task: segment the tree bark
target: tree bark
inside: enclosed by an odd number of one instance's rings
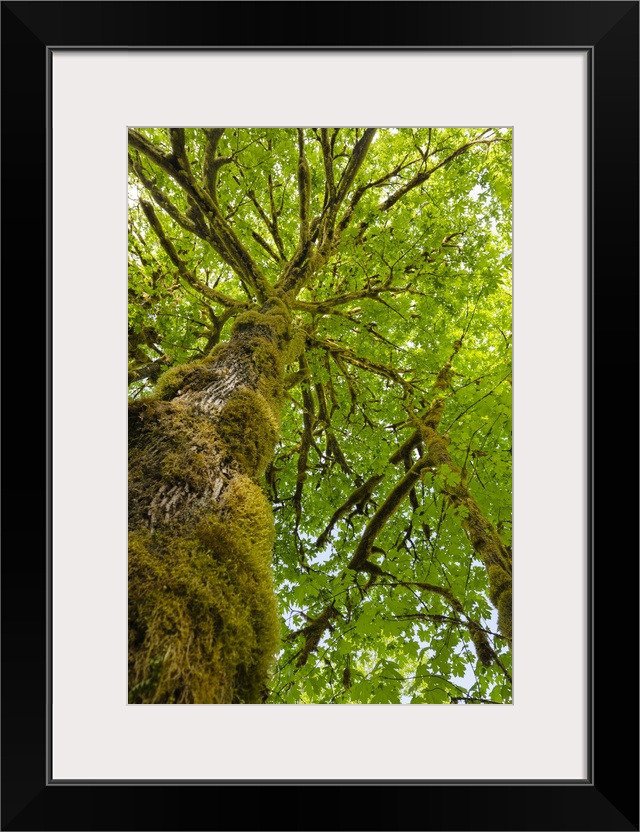
[[[229,341],[216,347],[206,359],[167,371],[160,379],[153,396],[132,402],[129,409],[129,701],[133,703],[254,703],[263,701],[273,658],[279,643],[279,620],[270,564],[274,533],[271,509],[260,483],[279,436],[285,366],[295,357],[297,340],[293,338],[289,311],[283,302],[272,298],[258,311],[245,312],[236,319]]]

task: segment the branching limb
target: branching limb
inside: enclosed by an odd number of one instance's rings
[[[173,156],[165,154],[150,141],[137,131],[130,128],[128,131],[128,141],[129,145],[143,154],[172,178],[180,184],[179,171],[176,166]]]
[[[194,217],[189,225],[183,225],[182,215],[174,217],[181,225],[201,237],[203,232],[199,225],[199,215],[204,215],[209,225],[208,233],[205,238],[223,259],[254,292],[257,298],[261,302],[274,295],[275,291],[227,221],[220,212],[216,202],[209,192],[198,183],[190,169],[184,170],[180,167],[174,155],[163,154],[155,145],[135,130],[129,129],[129,144],[166,172],[184,191],[187,196],[191,198]],[[177,150],[180,151],[180,138],[176,137]]]
[[[368,560],[372,547],[377,537],[403,501],[409,494],[421,477],[424,471],[439,464],[434,441],[430,443],[424,442],[429,451],[411,466],[390,492],[380,507],[372,517],[367,525],[352,557],[348,565],[349,569],[357,569]],[[424,420],[424,424],[438,425],[444,407],[444,401],[436,396]],[[440,391],[449,384],[451,369],[451,359],[441,369],[434,386],[434,391]],[[436,434],[439,441],[437,451],[442,446],[446,447],[448,441]],[[399,456],[398,461],[408,457],[408,451]],[[397,455],[393,454],[391,460],[395,460]],[[454,348],[454,355],[459,347]],[[432,428],[434,434],[436,429]]]
[[[344,364],[340,355],[332,351],[327,352],[336,365],[340,374],[345,381],[349,393],[351,404],[347,419],[352,415],[358,406],[358,392],[351,377]]]
[[[399,165],[376,180],[356,188],[348,205],[338,225],[338,233],[341,234],[348,226],[351,220],[356,207],[366,192],[372,188],[381,187],[392,178],[408,167],[416,161],[406,163],[406,156]],[[368,223],[362,223],[361,231],[368,227]]]
[[[192,175],[190,163],[187,156],[185,142],[185,132],[184,128],[169,128],[168,131],[173,153],[173,160],[177,165],[178,168],[185,172],[187,176],[191,177]]]
[[[376,128],[367,128],[358,140],[337,185],[335,189],[335,194],[333,198],[327,201],[326,209],[320,223],[321,235],[321,248],[334,242],[335,236],[335,223],[338,212],[348,193],[365,159],[376,132]],[[333,162],[333,155],[331,150],[331,167]],[[325,172],[328,164],[325,160]],[[333,182],[333,173],[331,177]]]
[[[296,667],[301,667],[305,665],[311,653],[316,650],[322,637],[326,630],[330,629],[332,620],[340,616],[337,610],[333,605],[328,605],[317,618],[311,620],[309,624],[294,635],[304,634],[305,638],[305,642],[296,662]]]
[[[419,480],[423,471],[433,466],[431,459],[425,456],[414,464],[390,492],[380,507],[372,517],[366,527],[351,559],[346,568],[358,571],[370,556],[371,548],[377,537],[413,487]]]
[[[268,225],[272,234],[274,240],[281,255],[283,260],[287,259],[286,251],[279,232],[278,223],[278,218],[282,212],[283,202],[279,209],[276,207],[273,182],[271,174],[268,175],[268,182],[270,203],[271,215],[271,221]]]
[[[430,168],[419,173],[388,197],[380,206],[380,211],[387,211],[400,199],[410,191],[427,181],[435,172],[449,164],[458,157],[475,146],[482,145],[487,145],[495,143],[499,139],[495,138],[483,139],[482,137],[491,131],[489,129],[482,132],[477,139],[471,141],[466,143],[454,151],[445,159]]]
[[[333,156],[331,142],[328,129],[322,128],[320,131],[320,141],[323,157],[323,162],[325,173],[325,179],[327,190],[327,203],[330,204],[335,200],[336,190],[334,177]]]
[[[142,168],[130,154],[129,156],[129,168],[136,176],[144,186],[159,207],[163,210],[181,227],[190,233],[208,240],[208,229],[199,228],[194,221],[181,212],[166,196],[144,172]]]
[[[283,243],[280,237],[277,224],[277,216],[272,214],[272,218],[269,217],[258,200],[254,190],[249,188],[247,195],[255,207],[263,222],[269,231],[276,245],[278,253],[275,256],[270,246],[267,249],[272,256],[274,256],[275,260],[280,263],[286,260],[286,255]],[[260,244],[266,248],[266,244],[263,240]],[[254,232],[254,239],[257,239],[256,232]]]
[[[377,486],[384,480],[384,475],[374,475],[352,493],[344,504],[341,505],[334,513],[324,531],[316,541],[316,547],[323,548],[327,543],[330,535],[337,522],[345,516],[350,510],[356,506],[364,506]]]
[[[401,294],[424,295],[420,291],[409,285],[392,287],[384,284],[380,286],[371,286],[366,289],[358,290],[328,298],[322,301],[314,302],[295,300],[292,304],[292,308],[318,315],[326,314],[328,310],[349,303],[365,299],[380,301],[382,294],[396,295]]]
[[[280,256],[275,252],[264,238],[256,231],[253,228],[251,231],[252,236],[258,243],[269,255],[278,265],[281,261]]]
[[[220,168],[224,165],[233,161],[233,157],[222,157],[217,155],[217,148],[220,140],[224,132],[225,128],[205,128],[203,130],[207,139],[205,146],[203,162],[203,180],[205,189],[217,205],[217,179]]]
[[[181,277],[201,295],[226,307],[240,310],[246,306],[244,304],[208,286],[197,278],[180,257],[174,245],[165,232],[151,204],[142,198],[140,204],[145,216],[163,248],[178,271]]]
[[[361,138],[357,141],[353,151],[338,183],[335,201],[335,208],[338,210],[349,191],[365,159],[376,132],[376,128],[366,128]]]
[[[510,644],[512,637],[512,562],[511,553],[505,545],[491,522],[487,519],[469,490],[463,470],[454,462],[448,450],[448,438],[438,432],[444,410],[444,399],[437,396],[425,416],[418,420],[419,430],[433,468],[437,471],[444,465],[456,476],[457,484],[444,486],[441,491],[453,507],[459,509],[461,524],[476,554],[482,562],[487,572],[490,599],[498,611],[499,629]],[[451,366],[450,359],[439,374],[435,387],[444,393],[450,382]],[[458,340],[454,346],[455,354],[462,344]]]
[[[474,619],[465,612],[462,604],[449,589],[432,584],[423,582],[402,581],[385,572],[383,574],[393,579],[395,586],[402,586],[409,589],[417,588],[422,591],[437,595],[443,598],[459,616],[464,617],[464,621],[459,617],[455,619],[455,623],[466,628],[474,645],[477,657],[484,666],[488,667],[495,663],[499,666],[510,683],[512,683],[512,678],[497,654],[490,644],[487,635],[487,631]],[[439,616],[440,620],[446,620],[446,616]],[[433,615],[428,617],[433,619]]]
[[[296,516],[296,533],[299,526],[302,514],[302,497],[304,485],[307,477],[307,464],[308,456],[313,440],[313,431],[316,419],[313,399],[307,379],[310,372],[304,352],[299,359],[300,370],[304,375],[304,380],[301,386],[303,401],[303,429],[298,457],[296,487],[293,500]]]
[[[396,383],[408,392],[415,392],[417,388],[410,382],[408,382],[403,378],[401,373],[408,373],[413,371],[408,369],[402,371],[396,370],[390,366],[364,358],[357,356],[350,348],[341,346],[336,342],[326,339],[316,338],[310,335],[310,339],[316,344],[329,352],[332,356],[339,355],[342,360],[356,367],[366,370]]]
[[[314,384],[318,406],[318,410],[319,424],[321,425],[326,437],[325,467],[333,460],[339,464],[345,474],[350,477],[353,473],[330,426],[330,417],[327,406],[324,385],[319,381]]]
[[[163,356],[155,360],[142,366],[128,369],[128,383],[130,384],[135,381],[149,380],[150,381],[156,381],[161,374],[171,365],[171,359],[167,356]]]
[[[301,250],[307,245],[310,235],[310,215],[311,179],[309,166],[305,151],[304,140],[304,130],[299,127],[297,131],[298,137],[298,147],[299,157],[297,171],[299,199],[300,236],[299,245]]]

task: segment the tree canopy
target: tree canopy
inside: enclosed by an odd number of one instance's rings
[[[272,442],[249,474],[271,505],[274,535],[267,534],[279,620],[278,642],[262,678],[260,700],[269,703],[511,703],[511,461],[511,134],[507,128],[324,128],[142,128],[129,130],[129,394],[137,425],[145,401],[185,401],[194,373],[252,322],[279,303],[290,320],[280,393],[268,399],[277,415]],[[145,573],[145,594],[154,580],[162,591],[189,596],[189,583],[176,590],[157,571]],[[241,462],[253,435],[245,431],[241,441],[224,445]],[[133,687],[139,691],[153,691],[153,672],[146,668]],[[195,698],[156,699],[150,694],[130,701],[202,701]],[[141,495],[135,481],[149,468],[136,467],[129,490]],[[150,663],[160,668],[170,650],[164,647]],[[186,428],[174,442],[192,442]],[[157,534],[147,510],[147,535]],[[191,639],[189,627],[171,638]]]

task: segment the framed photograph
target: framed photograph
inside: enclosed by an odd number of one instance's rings
[[[637,331],[638,123],[638,3],[125,3],[3,2],[5,289],[22,287],[9,308],[23,311],[15,338],[46,330],[43,361],[33,362],[46,396],[46,443],[33,444],[46,464],[45,489],[28,506],[46,507],[45,534],[3,558],[5,612],[2,829],[447,829],[638,830],[637,664],[637,557],[629,542],[628,458],[629,334]],[[370,535],[369,546],[349,561],[352,601],[342,603],[335,617],[366,616],[371,593],[429,592],[438,601],[421,613],[423,648],[459,643],[476,681],[463,686],[464,667],[436,686],[408,680],[412,659],[392,646],[411,613],[397,605],[385,632],[390,656],[374,654],[387,685],[364,685],[363,656],[349,651],[349,634],[323,613],[293,592],[285,661],[302,668],[329,631],[337,635],[315,674],[294,676],[288,685],[199,693],[192,673],[170,688],[151,662],[126,680],[127,613],[125,343],[129,340],[129,379],[144,411],[147,380],[162,363],[166,401],[197,395],[179,365],[202,357],[230,334],[280,319],[256,263],[285,260],[292,230],[261,211],[281,186],[259,167],[266,147],[280,173],[291,162],[301,247],[330,234],[331,211],[315,205],[309,166],[324,170],[325,204],[339,203],[358,151],[374,141],[384,162],[376,199],[408,206],[395,225],[376,226],[366,213],[366,187],[350,207],[359,224],[336,212],[354,246],[342,264],[347,301],[325,331],[306,324],[325,312],[323,296],[300,292],[294,268],[288,273],[300,326],[319,351],[288,388],[290,405],[314,416],[318,466],[335,465],[330,499],[313,480],[320,501],[351,505],[339,485],[363,453],[339,443],[352,434],[339,421],[350,400],[357,408],[349,367],[396,374],[397,327],[384,317],[363,320],[361,308],[385,291],[415,288],[415,270],[430,266],[432,300],[412,295],[391,310],[417,331],[455,296],[455,279],[477,280],[513,209],[513,443],[474,423],[464,428],[490,444],[468,444],[469,463],[425,459],[416,443],[402,477],[425,467],[476,550],[476,572],[469,562],[463,610],[453,572],[446,588],[405,578],[398,530],[380,519],[399,484],[341,524],[343,515],[318,529],[295,520],[295,497],[289,507],[305,569],[331,562],[330,547],[309,567],[306,541],[331,537],[336,547]],[[225,227],[200,215],[206,199],[216,200],[216,161],[233,165],[238,199],[228,206],[252,241],[236,269],[237,239],[216,237],[212,245],[241,280],[231,289],[181,233]],[[513,570],[513,627],[496,575],[482,566],[482,512],[503,469],[484,462],[492,441],[494,454],[513,453],[513,528],[491,527]],[[387,407],[388,436],[408,437],[406,420],[459,442],[439,421],[439,391],[456,387],[433,355],[429,401],[408,390],[399,412]],[[437,209],[411,200],[430,173],[480,147],[493,167],[461,166],[472,201],[430,190]],[[473,336],[491,351],[511,350],[511,330],[495,324],[495,342],[474,318],[480,297],[448,313],[462,322],[451,356],[433,344],[445,370]],[[124,294],[127,250],[133,252],[135,305],[159,296],[167,320],[151,338],[140,321],[128,325]],[[464,219],[458,238],[442,233],[438,249],[421,244],[414,211],[435,227],[441,217]],[[200,152],[205,191],[175,200],[182,151],[185,165]],[[408,515],[437,556],[435,519],[407,484]],[[187,342],[174,321],[186,314],[203,321],[189,291],[212,300],[201,334]],[[289,457],[305,472],[293,433],[269,485],[275,507]],[[157,288],[141,240],[155,233],[152,251],[173,279]],[[388,258],[400,228],[415,257],[400,246],[403,281],[393,283]],[[358,264],[359,235],[379,235],[373,263]],[[20,462],[12,492],[34,495],[34,473]],[[10,369],[9,389],[36,388],[20,359]],[[142,581],[137,607],[156,619],[161,602]],[[484,596],[472,594],[474,575],[500,614],[480,620]],[[491,322],[512,317],[495,282]],[[264,475],[259,459],[246,436],[237,456]],[[472,470],[486,493],[477,503],[462,491]],[[365,453],[382,458],[390,450],[376,433]],[[264,221],[264,233],[247,231],[252,204]],[[311,404],[292,385],[313,378]],[[497,393],[478,375],[476,400]],[[342,336],[344,326],[363,344],[356,354]],[[322,601],[326,575],[306,582]],[[487,198],[491,222],[471,203]],[[352,158],[341,162],[338,127]],[[135,210],[127,242],[127,204]],[[127,141],[132,186],[127,200]],[[511,274],[508,246],[499,256]],[[351,286],[347,263],[360,271]]]

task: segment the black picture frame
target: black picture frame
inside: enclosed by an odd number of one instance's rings
[[[5,368],[4,389],[21,393],[9,406],[10,414],[43,414],[46,399],[47,429],[25,432],[23,424],[10,427],[12,439],[22,437],[21,462],[10,467],[10,492],[18,499],[15,516],[47,515],[41,534],[31,522],[13,537],[14,514],[5,521],[6,544],[2,560],[3,599],[2,830],[384,829],[495,830],[638,830],[638,728],[637,551],[635,490],[628,485],[637,473],[635,446],[637,364],[638,269],[638,2],[480,2],[281,3],[277,2],[2,2],[3,214],[3,287],[9,310],[29,308],[29,325],[11,346],[11,366]],[[589,53],[591,90],[589,211],[591,221],[589,371],[590,422],[589,495],[590,690],[589,771],[585,782],[545,781],[409,782],[347,781],[211,783],[141,782],[56,782],[49,779],[50,638],[47,566],[50,555],[51,492],[50,419],[51,387],[49,169],[50,94],[48,69],[53,48],[100,49],[151,47],[209,48],[530,49],[583,49]],[[556,418],[562,431],[562,414],[553,414],[553,403],[545,402],[540,418]],[[42,335],[45,349],[32,350],[36,335]],[[572,372],[561,363],[553,372]]]

